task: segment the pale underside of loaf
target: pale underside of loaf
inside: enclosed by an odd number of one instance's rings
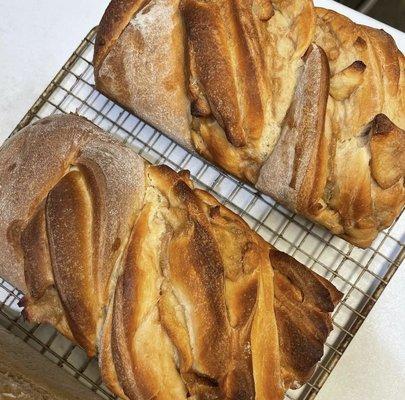
[[[368,246],[380,230],[390,225],[402,209],[405,199],[404,179],[405,171],[404,151],[405,145],[405,61],[391,37],[384,32],[358,25],[335,12],[313,7],[312,1],[256,0],[180,0],[121,1],[113,0],[101,21],[95,49],[95,75],[97,88],[167,134],[189,150],[195,151],[225,170],[250,183],[295,211],[325,226],[333,232],[360,246]],[[380,157],[370,144],[378,135],[381,149],[385,154],[383,163],[375,160]],[[382,186],[378,176],[389,174],[396,177]],[[385,140],[380,140],[381,132],[374,127],[383,125],[390,130],[384,129]]]
[[[106,384],[122,398],[137,399],[282,399],[287,389],[297,387],[308,379],[323,353],[323,345],[332,327],[330,315],[342,295],[330,283],[306,268],[289,256],[274,249],[248,227],[242,219],[221,205],[208,193],[194,188],[186,172],[176,173],[168,167],[147,165],[128,148],[107,137],[94,125],[82,118],[71,115],[46,118],[28,127],[7,141],[0,151],[0,206],[3,211],[0,218],[0,275],[24,291],[24,315],[31,321],[52,323],[65,335],[80,345],[91,355],[98,354],[102,376]],[[18,205],[9,201],[20,195]]]

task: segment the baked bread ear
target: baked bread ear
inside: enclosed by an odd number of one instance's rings
[[[324,205],[319,202],[326,184],[328,164],[328,149],[330,145],[330,139],[324,135],[324,124],[328,97],[329,79],[329,66],[327,58],[322,48],[313,44],[308,50],[305,56],[304,66],[290,107],[287,112],[280,136],[272,152],[262,166],[257,184],[258,189],[270,187],[277,198],[281,198],[288,207],[299,213],[304,213],[311,209],[318,214]]]
[[[177,173],[165,166],[151,166],[130,150],[107,136],[93,124],[81,117],[66,115],[49,117],[25,128],[8,140],[0,150],[0,210],[0,276],[25,291],[24,314],[31,321],[52,323],[64,334],[83,347],[90,356],[98,354],[103,379],[110,389],[122,398],[175,400],[197,398],[226,399],[254,398],[258,400],[281,399],[289,388],[298,386],[309,378],[317,361],[322,357],[325,340],[332,329],[331,314],[342,295],[331,284],[290,257],[272,248],[239,217],[223,206],[207,192],[194,188],[187,172]]]
[[[370,150],[366,132],[377,115],[383,114],[400,132],[395,139],[388,138],[379,144],[400,152],[404,145],[405,111],[405,60],[391,37],[384,32],[356,24],[335,12],[314,7],[311,0],[211,0],[157,0],[124,2],[116,1],[111,2],[100,24],[94,56],[96,86],[101,91],[168,135],[187,149],[198,152],[208,160],[273,197],[291,209],[322,225],[354,244],[364,247],[369,246],[380,230],[390,225],[405,203],[404,168],[385,158],[384,171],[395,169],[399,179],[391,187],[381,187],[370,172]],[[120,17],[122,4],[126,6],[125,17]]]

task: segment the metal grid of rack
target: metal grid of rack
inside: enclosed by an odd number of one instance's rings
[[[270,198],[259,193],[251,187],[236,180],[198,157],[188,152],[159,132],[105,97],[94,88],[92,57],[96,30],[93,29],[70,58],[16,128],[13,133],[40,118],[56,113],[76,113],[84,116],[108,132],[118,137],[153,164],[164,163],[177,170],[188,169],[197,185],[212,193],[224,204],[243,217],[252,228],[277,248],[288,253],[330,281],[345,295],[333,315],[334,330],[325,344],[325,354],[310,381],[299,390],[289,391],[286,398],[292,400],[308,400],[314,398],[396,270],[404,260],[405,222],[404,212],[389,229],[381,233],[370,248],[365,250],[359,249],[332,235],[324,229],[287,210]],[[89,360],[83,350],[71,343],[49,326],[29,324],[23,320],[18,303],[23,294],[0,278],[0,323],[12,331],[103,397],[110,399],[115,398],[101,382],[96,360]]]

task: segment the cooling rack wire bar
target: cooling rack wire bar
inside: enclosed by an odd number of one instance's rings
[[[127,144],[146,159],[155,164],[165,163],[176,170],[188,169],[198,186],[212,193],[224,204],[241,216],[256,231],[278,249],[286,252],[331,281],[345,296],[333,315],[334,329],[325,346],[325,354],[308,383],[298,390],[287,392],[286,400],[308,400],[314,398],[327,378],[391,278],[404,259],[405,214],[401,215],[390,228],[380,233],[371,248],[363,251],[332,235],[324,229],[290,212],[269,198],[222,172],[197,156],[191,154],[159,132],[106,98],[94,88],[92,58],[96,28],[91,31],[20,123],[13,133],[32,122],[52,114],[73,112],[82,115]],[[99,394],[103,398],[116,399],[101,382],[96,360],[89,360],[82,349],[72,344],[50,326],[28,324],[20,314],[18,303],[23,294],[0,278],[0,324],[6,327]]]

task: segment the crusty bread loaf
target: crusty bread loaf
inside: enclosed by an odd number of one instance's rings
[[[96,86],[101,91],[170,136],[186,148],[197,152],[215,164],[273,197],[293,210],[322,225],[356,245],[364,247],[369,245],[381,229],[388,227],[399,214],[405,202],[404,176],[405,172],[405,60],[391,37],[384,32],[356,24],[335,12],[314,7],[311,0],[132,0],[112,0],[102,19],[96,40],[94,60]],[[388,174],[393,178],[382,184],[380,177]],[[379,142],[378,152],[372,141]]]
[[[137,110],[138,115],[153,124],[159,129],[165,132],[171,132],[173,138],[189,150],[193,148],[190,140],[189,125],[191,121],[183,68],[184,61],[183,36],[184,30],[176,0],[159,0],[149,13],[141,12],[133,19],[134,11],[139,9],[147,3],[142,0],[131,1],[113,0],[109,6],[99,29],[101,33],[96,42],[97,51],[94,55],[94,63],[99,66],[98,71],[97,85],[100,90],[115,98],[119,98],[129,109]],[[141,74],[128,74],[127,71],[139,71]],[[154,21],[158,24],[155,26],[150,22]]]
[[[330,314],[342,296],[331,284],[287,255],[272,248],[239,217],[224,207],[208,193],[194,188],[187,172],[177,173],[165,166],[150,166],[129,149],[103,134],[101,130],[83,118],[70,115],[49,117],[24,129],[8,140],[0,151],[0,275],[25,291],[24,314],[31,321],[52,323],[63,333],[82,346],[90,356],[98,353],[103,381],[120,397],[133,400],[152,399],[250,399],[263,400],[282,399],[287,389],[297,387],[308,379],[323,353],[323,345],[332,327]]]
[[[100,400],[101,398],[81,384],[71,376],[28,345],[22,340],[0,326],[0,400]]]

